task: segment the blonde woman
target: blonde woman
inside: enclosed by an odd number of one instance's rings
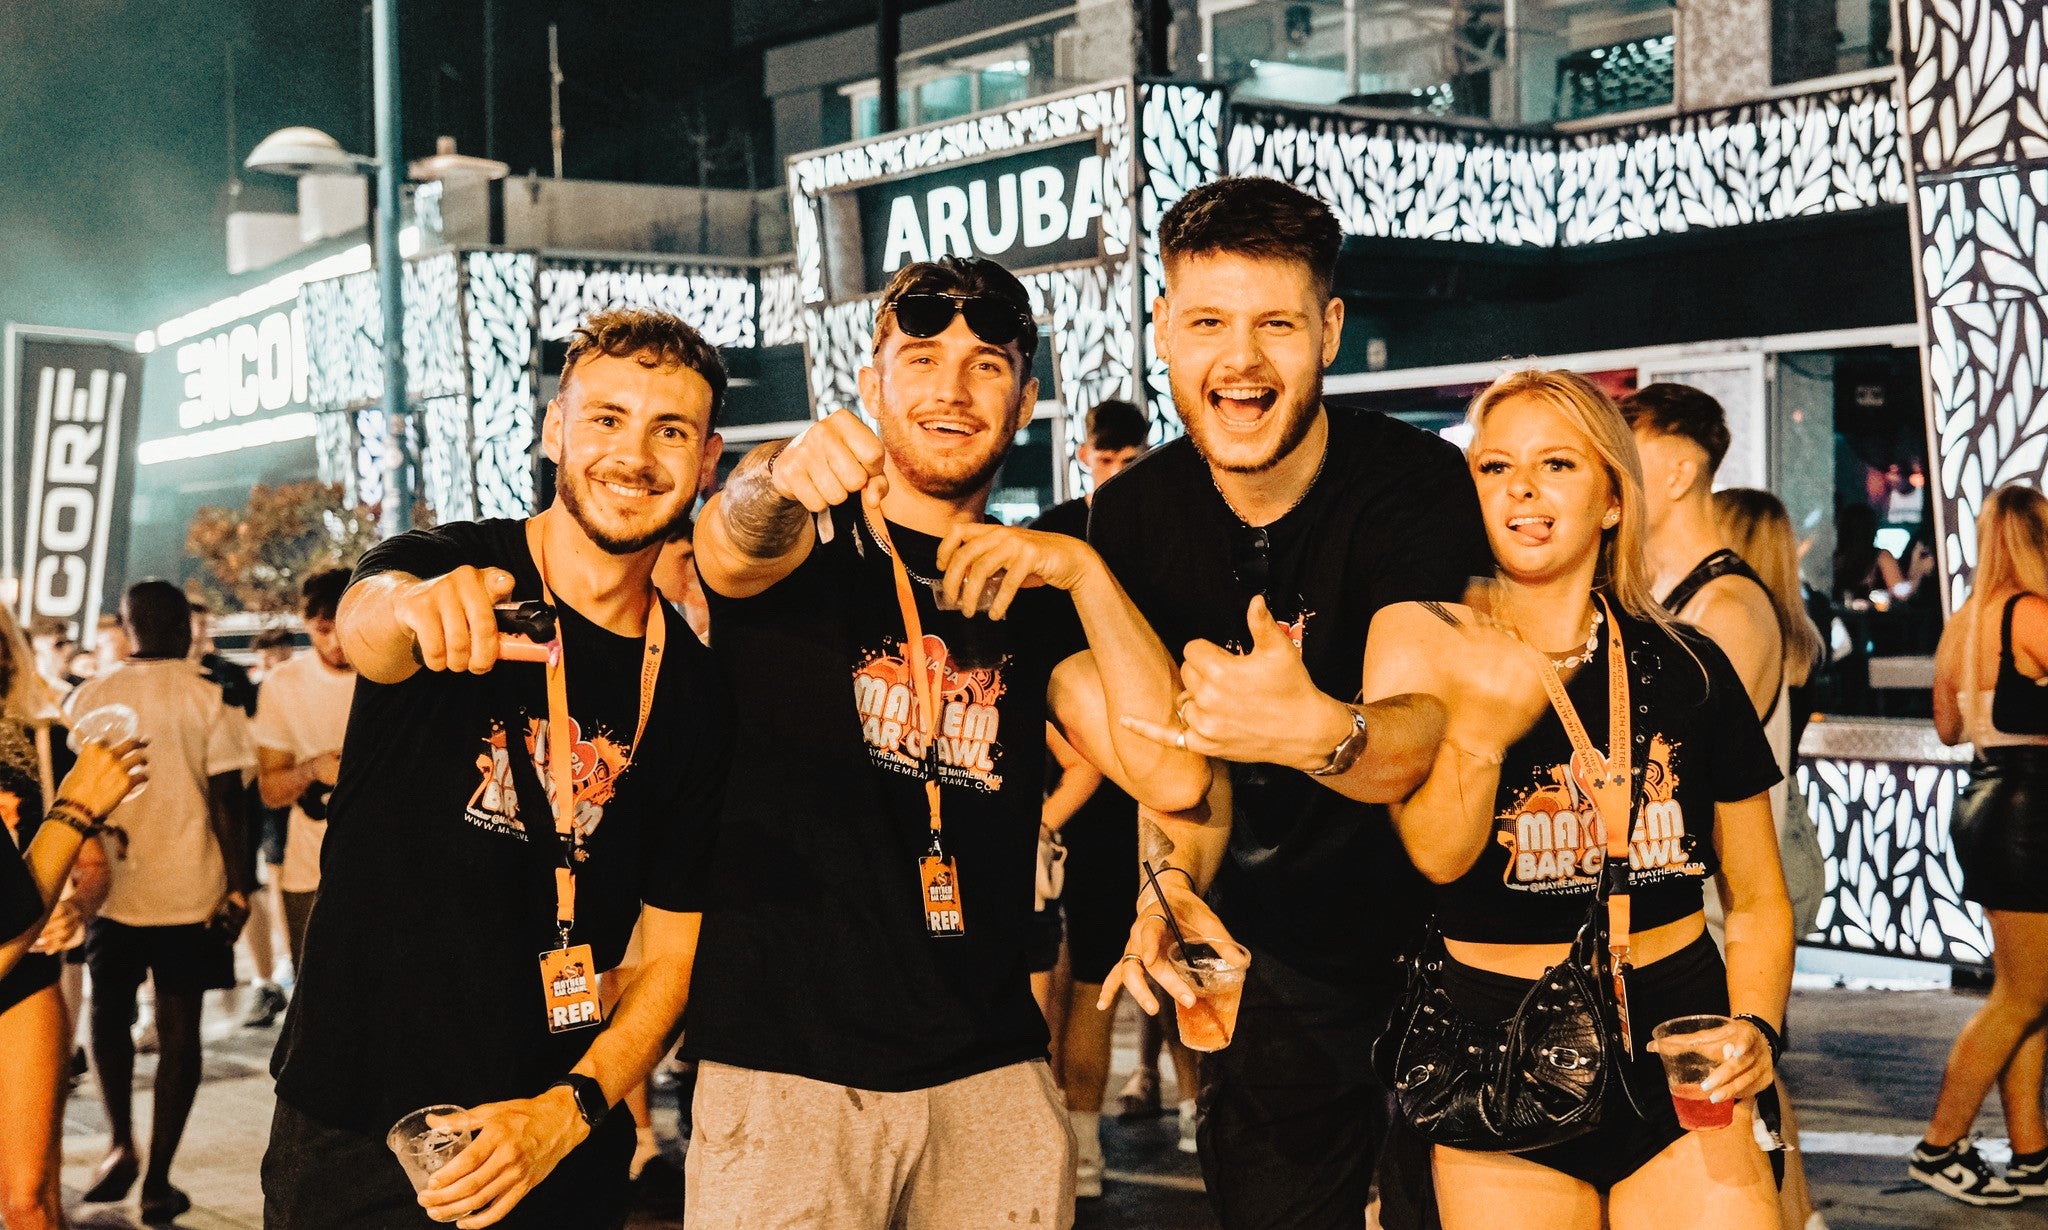
[[[1639,462],[1629,428],[1606,395],[1571,372],[1525,371],[1503,377],[1474,400],[1469,458],[1499,574],[1487,609],[1404,603],[1377,616],[1366,651],[1366,699],[1424,691],[1444,699],[1449,724],[1431,776],[1394,816],[1413,862],[1434,884],[1435,919],[1445,941],[1439,984],[1469,1023],[1507,1021],[1537,980],[1565,958],[1593,900],[1605,842],[1569,770],[1573,744],[1542,691],[1540,654],[1550,657],[1596,750],[1609,755],[1610,619],[1626,652],[1634,773],[1630,1006],[1637,1081],[1661,1092],[1660,1060],[1646,1051],[1654,1025],[1702,1012],[1738,1016],[1713,1042],[1727,1058],[1710,1080],[1713,1101],[1735,1103],[1730,1128],[1684,1132],[1668,1099],[1648,1099],[1642,1118],[1612,1081],[1599,1126],[1562,1144],[1516,1153],[1434,1148],[1435,1187],[1446,1230],[1500,1226],[1503,1208],[1528,1230],[1770,1230],[1779,1220],[1771,1169],[1752,1139],[1750,1099],[1769,1084],[1791,969],[1790,921],[1766,792],[1781,776],[1739,677],[1712,642],[1671,622],[1651,596],[1643,551],[1645,520]],[[1702,886],[1718,875],[1729,899],[1726,962],[1704,932]],[[1663,840],[1642,841],[1649,817]]]
[[[104,865],[99,843],[84,838],[130,789],[128,766],[134,761],[89,744],[55,791],[53,755],[67,758],[61,731],[51,736],[59,712],[24,636],[10,614],[0,608],[0,1057],[0,1194],[0,1224],[15,1230],[43,1230],[63,1225],[58,1183],[58,1115],[72,1028],[59,989],[63,950],[79,942],[92,893],[89,887],[78,900],[60,897],[76,863],[82,883],[104,883]]]
[[[1969,786],[1953,815],[1951,833],[1965,897],[1986,910],[1993,936],[1994,987],[1951,1048],[1934,1120],[1908,1163],[1911,1177],[1960,1201],[1977,1206],[2014,1205],[2028,1195],[2048,1196],[2048,1132],[2042,1114],[2044,1054],[2048,1054],[2048,802],[2048,573],[2048,500],[2035,490],[2008,485],[1991,492],[1976,523],[1978,561],[1970,595],[1948,622],[1937,649],[1933,707],[1936,732],[1946,744],[1973,743],[1977,751]],[[1973,1123],[1994,1082],[2000,1089],[2014,1156],[2003,1179],[1992,1172],[1968,1138]]]

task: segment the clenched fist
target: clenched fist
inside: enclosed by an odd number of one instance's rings
[[[802,431],[774,457],[769,466],[771,482],[776,492],[815,514],[842,503],[851,495],[871,489],[868,500],[876,505],[887,490],[887,480],[883,476],[884,450],[880,440],[869,426],[849,410],[841,409]]]

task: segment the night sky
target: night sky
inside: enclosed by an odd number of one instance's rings
[[[267,133],[294,123],[322,128],[353,152],[370,153],[361,8],[349,0],[0,0],[0,320],[136,332],[218,297],[239,285],[225,273],[223,225],[229,164],[223,47],[236,40],[236,164]],[[772,176],[758,56],[728,52],[727,0],[628,0],[599,4],[544,0],[497,0],[497,154],[518,172],[548,171],[546,25],[561,22],[567,173],[570,177],[687,184],[698,183],[697,145],[689,138],[701,123],[713,136],[712,184],[746,186],[750,167],[738,133],[753,137],[752,178],[765,186]],[[407,158],[431,154],[436,133],[455,134],[464,153],[484,153],[483,0],[401,0]],[[244,172],[243,208],[291,208],[290,180]]]

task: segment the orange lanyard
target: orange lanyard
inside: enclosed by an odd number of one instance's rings
[[[879,521],[862,509],[862,519],[891,560],[897,598],[906,633],[905,659],[911,671],[913,691],[917,698],[925,727],[924,776],[933,846],[938,847],[942,830],[940,785],[937,779],[936,742],[939,728],[937,708],[912,581],[887,528],[886,518]]]
[[[545,671],[548,719],[549,764],[557,840],[567,846],[561,865],[555,869],[557,925],[564,950],[575,921],[575,867],[583,859],[582,836],[575,823],[574,764],[575,737],[568,704],[563,624],[558,615],[555,640],[551,644]],[[665,618],[661,596],[651,587],[640,679],[636,728],[621,775],[631,766],[650,714],[665,636]],[[556,606],[546,580],[544,549],[536,539],[535,550],[544,601]]]

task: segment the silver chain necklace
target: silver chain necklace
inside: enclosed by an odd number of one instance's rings
[[[1271,526],[1291,513],[1302,503],[1318,482],[1328,458],[1329,449],[1327,442],[1309,482],[1288,507],[1266,524]],[[1233,516],[1244,526],[1252,528],[1251,524],[1238,510],[1216,480],[1214,469],[1206,469],[1213,487]]]
[[[868,509],[863,502],[862,511],[862,520],[868,534],[886,557],[895,555],[881,535],[875,532]],[[904,564],[905,572],[915,581],[937,591],[941,582],[924,576],[911,568],[905,559]]]

